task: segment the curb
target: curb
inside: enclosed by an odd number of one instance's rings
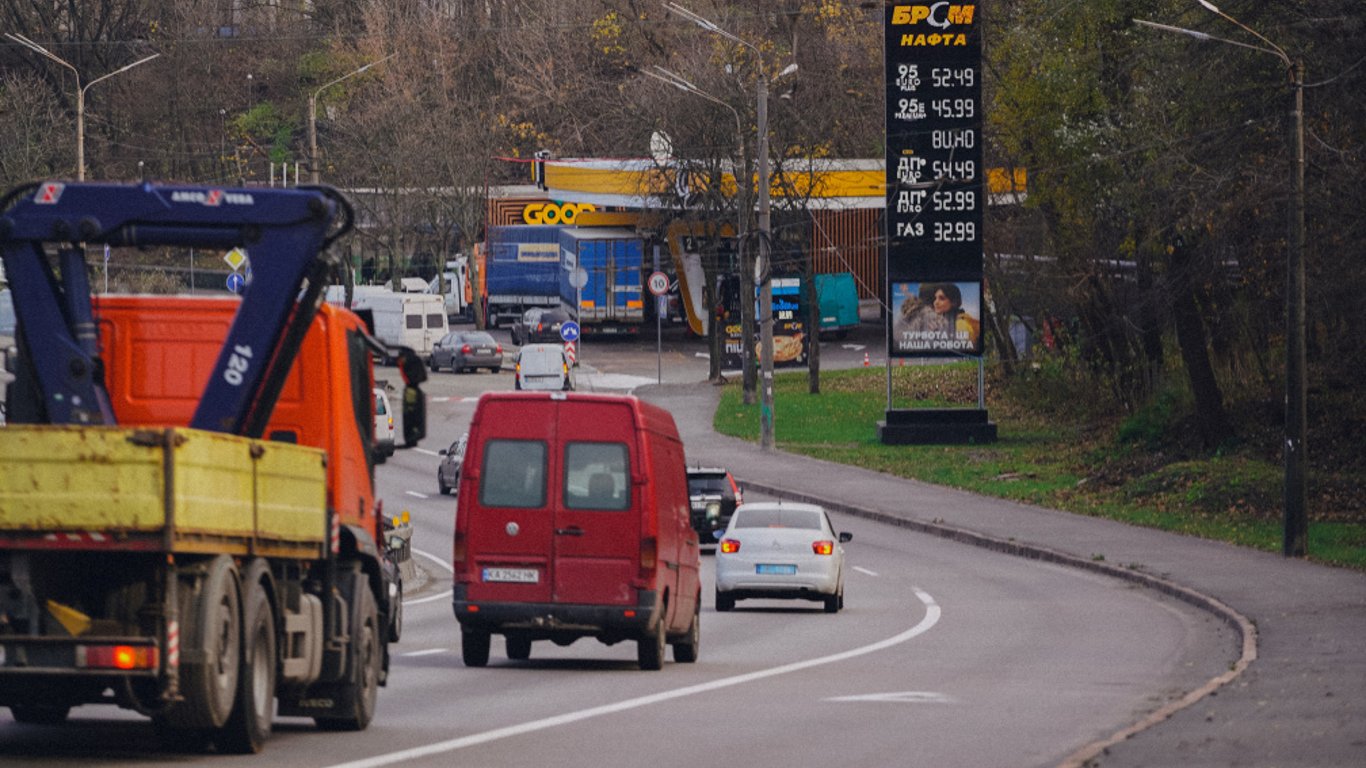
[[[1085,768],[1110,747],[1152,727],[1200,701],[1239,677],[1258,657],[1258,640],[1255,626],[1247,617],[1215,598],[1169,580],[1129,568],[1125,568],[1043,547],[1002,539],[940,523],[918,521],[757,482],[746,479],[743,486],[764,494],[792,501],[818,504],[830,510],[1014,556],[1067,566],[1111,577],[1149,588],[1183,601],[1222,620],[1238,633],[1241,639],[1241,656],[1228,671],[1211,679],[1178,699],[1163,705],[1136,722],[1074,751],[1059,764],[1059,768]]]

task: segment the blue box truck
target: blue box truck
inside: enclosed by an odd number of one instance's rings
[[[489,327],[509,325],[531,307],[557,307],[560,303],[561,261],[559,239],[564,227],[535,225],[489,226],[485,240],[485,264],[486,316]]]
[[[559,238],[561,267],[559,293],[562,304],[570,310],[571,316],[577,316],[583,334],[638,334],[644,319],[643,280],[644,239],[631,230],[616,228],[589,228],[562,228]]]

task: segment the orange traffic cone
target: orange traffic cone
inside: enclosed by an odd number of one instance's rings
[[[868,352],[865,352],[863,363],[863,367],[870,367],[870,361]]]

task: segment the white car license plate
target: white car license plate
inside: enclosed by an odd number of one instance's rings
[[[797,566],[792,564],[756,564],[756,574],[773,575],[791,575],[797,573]]]
[[[501,568],[492,567],[483,569],[483,582],[525,583],[534,584],[539,582],[539,573],[537,569],[525,568]]]

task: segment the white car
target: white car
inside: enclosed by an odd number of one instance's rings
[[[569,358],[564,345],[539,343],[525,346],[517,353],[515,367],[515,390],[556,390],[569,391],[575,389],[573,365]]]
[[[394,422],[391,405],[385,389],[380,387],[374,387],[375,405],[375,424],[374,429],[376,462],[381,463],[394,454],[396,444]]]
[[[717,546],[715,604],[718,611],[732,611],[737,600],[747,598],[814,600],[823,602],[826,613],[836,613],[844,606],[844,551],[841,544],[852,540],[852,533],[835,533],[824,508],[812,504],[777,502],[744,503],[737,508]]]

